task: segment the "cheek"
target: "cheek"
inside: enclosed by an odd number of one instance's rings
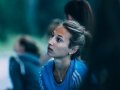
[[[69,51],[68,46],[64,45],[60,46],[57,48],[58,53],[62,53],[60,54],[64,53],[68,53]]]

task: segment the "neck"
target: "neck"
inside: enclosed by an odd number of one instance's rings
[[[55,69],[60,72],[65,72],[63,71],[67,69],[65,68],[68,68],[70,64],[70,60],[71,62],[70,57],[65,57],[67,58],[60,59],[56,58],[54,59],[55,65]]]

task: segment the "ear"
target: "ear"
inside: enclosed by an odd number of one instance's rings
[[[71,48],[69,54],[73,54],[76,53],[79,48],[79,46],[75,46]]]

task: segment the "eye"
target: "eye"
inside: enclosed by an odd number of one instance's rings
[[[62,39],[58,37],[56,38],[57,42],[62,42]]]

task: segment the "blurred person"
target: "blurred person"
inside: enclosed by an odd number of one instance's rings
[[[83,85],[83,88],[79,90],[120,90],[120,0],[98,0],[98,4],[99,4],[97,9],[96,20],[95,31],[93,35],[93,41],[92,43],[90,52],[89,57],[89,73],[86,75],[88,75]],[[88,81],[90,81],[90,73],[93,72],[94,72],[97,78],[98,82],[98,84],[94,85]]]
[[[62,20],[55,18],[57,19],[52,20],[52,21],[48,28],[47,36],[46,36],[48,40],[50,38],[51,34],[57,27],[58,26],[59,26],[61,22],[62,24]],[[52,58],[48,55],[46,54],[42,56],[40,62],[41,66],[45,64],[47,61],[51,59]]]
[[[70,1],[66,4],[64,8],[64,12],[66,16],[67,19],[69,20],[73,19],[77,21],[83,26],[87,29],[85,30],[92,32],[89,30],[93,30],[90,28],[92,28],[93,22],[93,14],[90,4],[85,0],[72,0]]]
[[[13,85],[13,90],[40,90],[39,83],[39,74],[40,64],[39,60],[40,56],[39,49],[35,43],[30,36],[26,35],[20,35],[17,39],[14,46],[14,49],[17,55],[18,56],[12,57],[10,58],[10,62],[9,69],[11,78]]]
[[[91,8],[89,4],[86,0],[72,0],[70,1],[65,5],[64,12],[66,16],[67,19],[70,20],[72,19],[77,21],[83,26],[87,29],[85,30],[90,32],[90,33],[94,32],[92,30],[94,21],[93,18],[93,13]],[[83,60],[87,60],[87,56],[89,51],[92,38],[91,34],[90,34],[85,37],[87,38],[85,38],[87,42],[84,46],[84,48],[83,48],[81,57]]]
[[[62,22],[63,21],[57,18],[55,20],[54,18],[48,28],[48,32],[47,35],[49,39],[51,35],[51,34]]]
[[[84,62],[80,59],[81,53],[82,50],[85,43],[85,37],[87,34],[88,33],[83,26],[82,26],[77,22],[73,20],[69,20],[65,21],[55,29],[52,33],[50,38],[48,42],[48,49],[47,54],[52,57],[54,58],[54,60],[48,61],[45,65],[41,67],[40,74],[40,84],[41,90],[78,90],[80,87],[85,76],[87,71],[87,67]]]

